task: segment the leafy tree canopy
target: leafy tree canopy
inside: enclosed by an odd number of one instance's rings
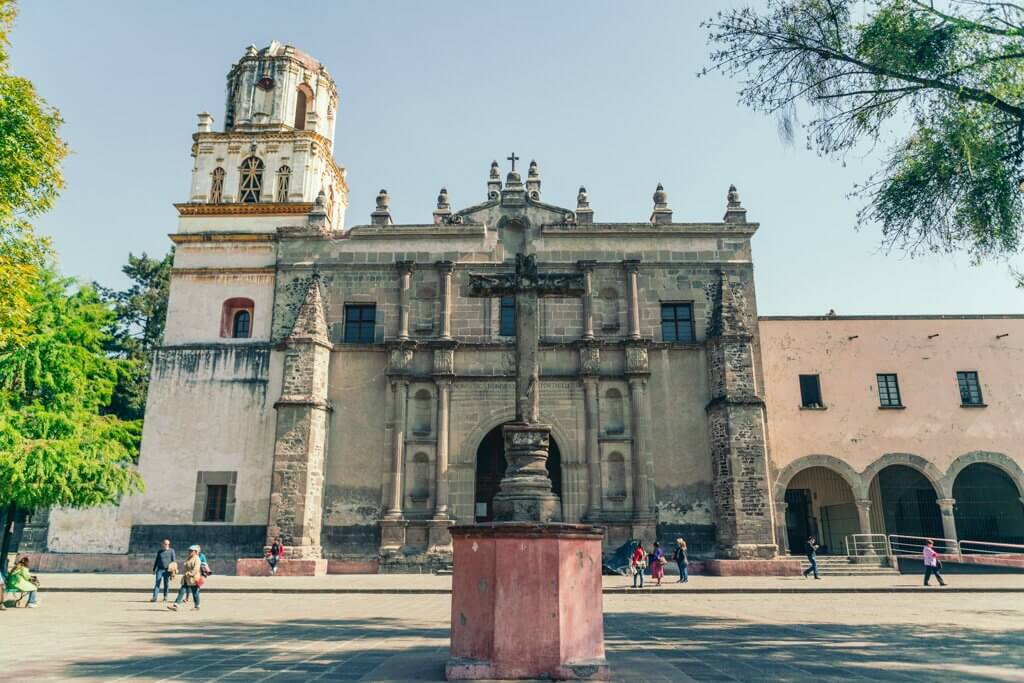
[[[62,118],[36,92],[31,82],[8,73],[8,36],[16,14],[14,0],[0,0],[0,344],[10,338],[22,339],[29,313],[26,293],[49,258],[49,246],[46,240],[35,235],[27,219],[50,209],[63,185],[60,163],[67,153],[67,147],[57,134]]]
[[[740,101],[759,111],[778,115],[784,134],[792,136],[801,109],[809,109],[814,115],[806,124],[808,147],[828,156],[842,157],[860,143],[885,143],[882,167],[853,192],[864,201],[857,223],[880,223],[884,244],[911,252],[965,250],[977,260],[1014,254],[1020,249],[1024,215],[1020,183],[1024,170],[1024,4],[978,0],[769,0],[765,9],[745,8],[724,12],[704,23],[714,47],[706,73],[717,72],[741,78]]]
[[[29,508],[52,506],[84,507],[116,503],[122,495],[142,490],[142,482],[133,464],[138,452],[141,430],[140,423],[100,414],[102,408],[109,404],[122,361],[109,356],[106,351],[113,314],[90,286],[68,294],[69,282],[43,270],[39,282],[28,292],[30,312],[25,342],[0,344],[0,482],[0,504]]]
[[[120,291],[97,287],[102,299],[112,304],[115,314],[112,337],[107,350],[125,360],[121,368],[108,410],[123,419],[142,419],[144,412],[153,350],[162,342],[166,317],[170,278],[174,249],[161,259],[150,258],[144,252],[140,257],[129,253],[128,262],[121,270],[132,282],[126,290]]]

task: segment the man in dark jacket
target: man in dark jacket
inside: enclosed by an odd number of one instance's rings
[[[156,602],[161,583],[163,588],[163,601],[167,601],[170,576],[169,571],[170,565],[176,561],[176,556],[169,539],[164,539],[156,555],[153,567],[155,579],[155,583],[152,595],[151,602]]]
[[[820,579],[817,568],[816,557],[816,552],[819,547],[814,536],[808,538],[806,546],[806,556],[810,565],[803,573],[804,578],[813,573],[815,579]]]

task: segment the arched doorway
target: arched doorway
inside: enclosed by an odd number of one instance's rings
[[[785,492],[787,537],[791,554],[804,555],[808,537],[814,535],[821,548],[819,552],[826,554],[841,554],[845,552],[844,538],[848,535],[858,533],[859,527],[857,508],[852,490],[848,482],[840,475],[827,467],[813,466],[798,472],[790,481]]]
[[[963,469],[957,476],[953,484],[954,512],[958,536],[964,540],[1024,544],[1024,504],[1021,500],[1021,493],[1010,477],[998,467],[985,463],[974,463]]]
[[[926,477],[918,470],[905,465],[889,465],[880,470],[871,482],[869,493],[871,502],[872,528],[877,529],[877,533],[894,534],[919,537],[943,538],[943,527],[935,489]]]
[[[493,499],[498,490],[507,465],[504,455],[504,446],[501,424],[493,429],[482,439],[476,454],[476,479],[474,503],[475,521],[480,522],[493,520]],[[552,491],[562,499],[562,479],[560,451],[557,442],[551,436],[547,464],[548,473],[552,483]]]

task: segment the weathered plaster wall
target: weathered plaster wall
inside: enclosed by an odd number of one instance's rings
[[[767,318],[760,319],[772,460],[777,470],[806,455],[821,454],[841,459],[859,473],[888,452],[919,455],[943,472],[956,457],[974,451],[987,451],[1005,454],[1024,467],[1024,414],[1020,409],[1024,395],[1024,317],[891,319],[881,318]],[[961,408],[956,371],[978,371],[986,408]],[[875,373],[897,373],[904,410],[880,410]],[[801,410],[798,374],[819,374],[825,410]]]
[[[269,340],[273,310],[275,273],[214,273],[176,273],[172,276],[168,305],[168,316],[164,342],[169,345],[191,343],[249,344]],[[224,301],[238,297],[253,299],[252,337],[244,339],[232,339],[221,336],[221,320]]]
[[[132,512],[130,506],[123,505],[81,510],[55,508],[50,511],[47,547],[51,552],[102,553],[124,553],[128,551],[132,521]]]

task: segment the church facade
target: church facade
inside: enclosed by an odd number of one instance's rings
[[[508,272],[517,255],[533,255],[542,272],[580,272],[583,296],[540,300],[540,418],[553,428],[548,469],[566,521],[594,522],[606,528],[606,551],[631,538],[687,539],[696,557],[773,558],[809,530],[838,545],[847,534],[916,531],[955,536],[954,485],[959,474],[974,465],[988,467],[977,486],[1002,487],[998,515],[1005,540],[1024,535],[1022,424],[1024,320],[1013,316],[948,319],[758,318],[750,238],[757,232],[733,186],[724,194],[723,218],[712,222],[680,222],[658,184],[649,217],[635,223],[600,223],[582,186],[571,209],[546,201],[537,163],[482,172],[479,201],[458,209],[442,188],[429,222],[393,224],[384,189],[367,224],[343,229],[348,187],[332,152],[338,91],[323,65],[291,46],[274,43],[262,50],[250,47],[230,71],[224,129],[215,131],[210,114],[199,115],[190,197],[181,204],[164,345],[154,359],[139,465],[148,489],[115,509],[49,514],[48,552],[140,555],[166,535],[224,557],[259,556],[265,543],[280,536],[296,557],[325,558],[340,570],[430,568],[450,558],[450,525],[488,520],[504,466],[500,427],[514,419],[515,299],[468,297],[469,276]],[[927,412],[901,400],[917,375],[938,381],[941,365],[951,397],[980,401]],[[917,526],[908,526],[905,493],[932,486],[931,512],[914,512]],[[918,395],[932,405],[942,384]],[[978,520],[990,513],[971,504]],[[923,484],[898,468],[921,474]]]

